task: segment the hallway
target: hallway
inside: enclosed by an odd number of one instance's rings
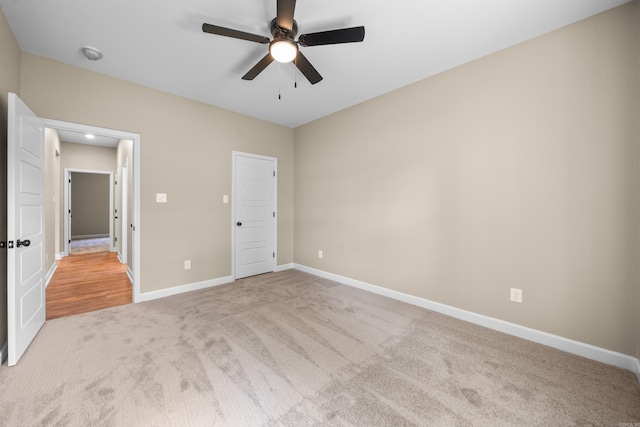
[[[113,252],[97,252],[85,254],[68,256],[59,261],[57,269],[46,290],[46,319],[48,320],[120,305],[132,303],[132,288],[131,283],[126,273],[126,265],[119,262],[117,254]]]

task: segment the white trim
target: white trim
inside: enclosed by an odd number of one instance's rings
[[[132,277],[132,298],[134,303],[139,302],[141,293],[140,288],[141,273],[140,236],[141,229],[140,214],[140,177],[141,143],[141,135],[137,133],[93,126],[86,125],[70,122],[43,118],[44,126],[49,128],[74,131],[78,132],[99,134],[116,138],[133,141],[133,155],[132,164],[128,165],[133,168],[133,218],[127,219],[133,227],[132,240],[132,260],[131,265],[133,266]]]
[[[147,292],[140,294],[140,301],[149,301],[176,295],[197,290],[199,290],[217,286],[233,282],[235,280],[230,276],[223,277],[179,286],[156,291]]]
[[[55,260],[57,261],[62,259],[64,255],[63,253],[56,253],[55,256]]]
[[[56,270],[58,265],[54,262],[45,277],[45,289],[47,288]]]
[[[548,333],[450,306],[364,282],[294,263],[295,269],[344,284],[440,313],[491,329],[577,355],[593,360],[612,365],[634,372],[640,382],[640,361],[634,357]]]
[[[126,273],[131,283],[133,283],[134,277],[133,272],[130,266],[127,266]],[[122,260],[121,263],[123,263]],[[136,302],[138,301],[133,301]]]
[[[6,340],[5,342],[1,349],[0,350],[0,365],[3,363],[7,356],[8,352],[8,343]]]
[[[279,265],[277,266],[275,271],[278,272],[279,272],[292,269],[294,268],[294,263],[289,263],[287,264]]]
[[[71,240],[78,239],[88,239],[101,238],[110,237],[109,234],[92,234],[90,235],[73,235],[71,236]]]

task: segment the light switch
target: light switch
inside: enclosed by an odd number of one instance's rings
[[[229,204],[229,200],[228,195],[223,195],[223,203],[227,204],[228,202]]]
[[[156,202],[159,203],[167,203],[167,194],[165,193],[156,193]]]

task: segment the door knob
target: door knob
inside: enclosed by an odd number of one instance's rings
[[[23,246],[27,247],[30,246],[30,240],[22,240],[18,239],[16,244],[17,246],[18,247]]]
[[[238,226],[242,226],[242,222],[237,222],[236,226],[237,225]]]

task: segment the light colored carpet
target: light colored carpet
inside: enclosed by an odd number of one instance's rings
[[[103,238],[79,239],[74,239],[70,241],[69,250],[71,255],[77,255],[89,253],[101,252],[110,251],[110,237],[105,237]]]
[[[140,304],[121,306],[47,322],[17,367],[0,366],[0,424],[4,426],[54,425],[59,426],[321,426],[401,426],[418,425],[495,426],[518,425],[528,426],[605,425],[640,422],[640,387],[633,373],[538,345],[406,304],[291,270],[242,280],[227,285]]]

